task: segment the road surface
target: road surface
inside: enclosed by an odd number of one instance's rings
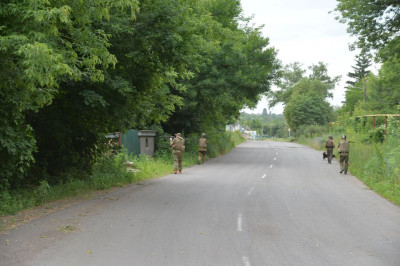
[[[140,266],[155,265],[187,266],[192,265],[231,265],[246,266],[263,265],[400,265],[400,208],[382,198],[353,176],[340,174],[338,162],[334,160],[332,165],[322,160],[321,152],[293,143],[261,141],[247,141],[223,156],[184,170],[183,174],[171,175],[139,184],[131,185],[43,217],[0,236],[0,265],[136,265]]]

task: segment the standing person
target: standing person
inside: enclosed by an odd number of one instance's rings
[[[340,166],[341,170],[340,173],[343,173],[347,174],[348,169],[349,151],[349,147],[350,147],[349,143],[346,139],[346,135],[342,135],[342,140],[339,142],[338,147],[338,152],[340,156]]]
[[[207,143],[206,134],[202,132],[201,137],[199,140],[198,151],[198,164],[204,163],[205,159],[205,157],[207,150]]]
[[[184,143],[184,139],[182,138],[180,133],[176,133],[174,138],[171,137],[170,140],[170,144],[173,150],[174,168],[174,172],[176,175],[179,169],[179,173],[182,173],[182,162],[184,150],[185,148]]]
[[[328,162],[330,165],[331,163],[331,162],[333,155],[333,150],[335,146],[335,142],[333,140],[333,136],[332,138],[331,134],[326,142],[325,146],[327,150]]]

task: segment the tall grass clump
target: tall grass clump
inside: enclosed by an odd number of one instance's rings
[[[384,126],[379,126],[373,130],[367,127],[356,124],[351,127],[347,127],[345,134],[350,142],[349,167],[350,172],[364,182],[370,188],[394,203],[400,206],[400,170],[399,166],[400,156],[400,120],[389,117],[388,126],[387,138],[384,137]]]
[[[210,158],[213,158],[226,153],[230,151],[233,148],[244,141],[245,141],[245,139],[239,131],[233,132],[232,132],[226,131],[228,132],[218,133],[214,134],[210,136],[209,134],[208,138],[207,153]]]
[[[134,181],[134,173],[126,171],[126,166],[124,163],[127,157],[127,153],[121,153],[114,157],[105,157],[98,160],[93,167],[92,173],[72,172],[67,174],[63,179],[64,181],[58,184],[51,185],[45,180],[41,180],[39,186],[23,188],[16,190],[0,191],[0,215],[10,214],[14,214],[19,211],[37,206],[46,203],[67,198],[78,195],[86,194],[97,190],[101,190],[116,186],[120,186]]]
[[[400,159],[400,121],[392,118],[393,119],[389,119],[388,128],[388,133],[385,141],[381,142],[375,143],[372,150],[370,150],[370,157],[366,160],[360,177],[368,186],[386,198],[399,205],[400,205],[400,169],[399,165]],[[360,152],[369,151],[365,144]]]
[[[126,162],[128,161],[129,157],[125,149],[114,157],[104,157],[99,160],[93,167],[93,171],[90,179],[93,185],[93,188],[101,190],[111,188],[109,187],[121,186],[125,184],[130,183],[134,180],[134,176],[133,172],[127,171],[127,167]]]

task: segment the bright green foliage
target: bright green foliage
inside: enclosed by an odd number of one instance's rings
[[[243,26],[239,27],[235,21],[239,21],[240,6],[237,0],[218,0],[209,2],[215,20],[219,22],[216,26],[214,34],[218,36],[220,43],[219,49],[213,51],[209,61],[204,62],[198,67],[198,71],[193,70],[195,77],[185,82],[187,91],[181,93],[184,99],[184,104],[181,110],[175,113],[164,127],[166,132],[175,132],[182,131],[187,133],[198,132],[214,133],[214,129],[218,131],[224,130],[226,124],[234,121],[239,115],[239,110],[246,106],[254,107],[259,99],[261,93],[269,91],[272,80],[279,65],[274,48],[268,48],[269,40],[261,36],[260,28],[253,29],[242,22]],[[229,6],[226,10],[218,8],[221,4]]]
[[[349,72],[348,75],[349,78],[354,79],[350,81],[346,81],[346,84],[350,84],[349,85],[354,87],[355,83],[362,81],[362,79],[366,77],[370,72],[368,69],[371,65],[371,56],[365,53],[362,53],[356,56],[356,65],[352,66],[353,70],[353,72]]]
[[[292,95],[290,100],[286,106],[284,111],[285,119],[292,130],[295,131],[303,125],[324,125],[333,120],[333,109],[325,99],[325,95],[323,92],[323,83],[319,80],[302,79],[295,87],[295,91]]]
[[[272,100],[271,106],[281,101],[285,106],[284,114],[286,121],[290,128],[294,131],[298,130],[303,125],[324,125],[333,120],[333,109],[326,100],[329,97],[333,97],[330,91],[334,88],[340,77],[331,78],[328,74],[326,65],[320,61],[317,65],[313,65],[309,67],[310,73],[307,78],[303,76],[306,72],[299,63],[294,63],[285,67],[280,73],[280,79],[277,84],[281,90],[269,93],[269,96]]]
[[[387,60],[382,66],[377,76],[373,75],[368,79],[367,88],[367,102],[366,106],[367,110],[377,113],[397,113],[397,108],[400,104],[400,57],[397,56]]]
[[[288,127],[285,120],[283,114],[275,114],[267,113],[267,109],[266,111],[265,107],[262,114],[253,114],[241,113],[239,120],[240,125],[247,130],[255,130],[260,135],[267,137],[283,138],[288,136]]]
[[[348,31],[358,38],[357,44],[361,51],[361,55],[368,52],[377,52],[376,60],[379,60],[382,64],[378,74],[368,76],[361,82],[360,78],[364,77],[362,69],[368,66],[368,59],[361,56],[357,58],[357,68],[355,68],[354,78],[356,79],[346,94],[346,103],[340,111],[351,114],[397,113],[396,107],[400,104],[399,81],[398,75],[399,71],[400,45],[400,39],[398,33],[400,29],[400,3],[397,1],[391,1],[381,0],[377,1],[357,0],[340,0],[336,9],[340,14],[339,20],[348,25]]]
[[[349,86],[345,88],[347,88],[345,98],[347,99],[341,109],[341,112],[353,113],[355,106],[360,102],[366,100],[366,84],[367,80],[366,77],[371,73],[368,69],[371,65],[371,56],[365,53],[362,53],[356,56],[356,65],[352,67],[354,72],[349,72],[348,75],[352,80],[345,81]]]
[[[145,128],[154,123],[159,123],[166,120],[178,106],[182,106],[182,98],[173,93],[182,92],[186,89],[177,81],[193,76],[188,69],[203,61],[203,55],[215,47],[213,41],[208,41],[204,32],[213,22],[206,24],[209,14],[204,9],[187,6],[183,1],[148,0],[140,3],[140,12],[136,14],[136,19],[131,21],[129,14],[116,12],[109,21],[103,22],[101,26],[104,31],[113,33],[109,38],[110,46],[109,50],[118,60],[115,69],[106,69],[103,83],[94,83],[90,80],[63,82],[60,87],[62,93],[58,94],[51,105],[28,117],[28,121],[35,128],[37,144],[40,152],[36,155],[35,177],[46,173],[55,178],[52,183],[61,181],[61,173],[73,169],[90,170],[92,164],[101,153],[104,136],[107,132],[123,131],[130,128]]]
[[[23,185],[38,185],[44,180],[51,185],[68,181],[70,172],[91,171],[94,163],[103,155],[105,134],[134,127],[142,129],[164,122],[179,108],[183,107],[183,113],[192,115],[176,128],[196,133],[200,129],[221,130],[227,121],[237,116],[244,105],[255,106],[259,94],[268,91],[270,82],[277,67],[274,50],[268,47],[268,39],[262,37],[259,29],[253,29],[239,19],[241,10],[239,0],[211,0],[207,1],[185,0],[104,0],[82,1],[11,0],[0,2],[0,160],[0,189],[17,188]]]
[[[378,50],[387,45],[391,41],[397,38],[399,38],[398,33],[400,29],[400,5],[399,1],[393,0],[378,0],[374,1],[368,0],[337,0],[338,4],[335,10],[341,14],[337,18],[339,21],[348,25],[348,32],[352,35],[358,37],[357,46],[365,50],[369,50],[373,49]]]
[[[268,95],[270,99],[269,103],[271,107],[275,105],[280,102],[286,104],[289,102],[294,86],[303,78],[306,71],[299,62],[295,62],[284,66],[285,67],[278,72],[280,78],[277,81],[277,86],[281,89],[274,92],[269,93]]]
[[[126,10],[133,16],[137,7],[137,2],[133,0],[107,1],[61,1],[29,0],[24,1],[0,1],[0,71],[1,75],[0,84],[0,140],[0,152],[1,156],[0,171],[0,187],[17,186],[33,160],[32,154],[35,150],[35,140],[31,126],[25,122],[25,114],[35,112],[41,108],[52,103],[53,98],[58,94],[61,82],[65,81],[87,79],[93,81],[104,81],[104,69],[116,64],[116,58],[108,51],[109,43],[109,35],[97,26],[101,23],[108,20],[112,9]]]
[[[400,70],[400,56],[394,55],[382,64],[381,68],[377,74],[371,74],[361,82],[356,83],[354,87],[350,87],[346,93],[346,104],[341,108],[340,112],[346,112],[354,115],[375,114],[394,114],[398,113],[397,107],[400,105],[400,79],[398,74]],[[366,93],[364,96],[364,89]]]

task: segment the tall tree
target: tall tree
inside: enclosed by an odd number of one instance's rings
[[[366,85],[368,89],[367,93],[368,101],[366,106],[367,110],[377,113],[398,113],[400,104],[400,57],[395,57],[388,60],[384,63],[379,71],[378,75],[372,75],[368,80]]]
[[[140,12],[137,13],[134,21],[130,20],[128,14],[110,10],[111,18],[99,25],[103,31],[110,34],[108,40],[110,44],[109,51],[118,61],[115,68],[106,70],[103,82],[95,83],[87,79],[80,81],[63,82],[60,87],[60,92],[50,106],[43,108],[36,114],[30,114],[28,118],[35,131],[35,137],[40,152],[35,155],[36,161],[34,169],[38,176],[44,171],[54,177],[54,182],[59,182],[59,174],[76,167],[82,170],[90,170],[91,165],[101,149],[101,144],[107,132],[122,131],[129,128],[145,128],[154,123],[165,121],[173,112],[176,106],[183,105],[180,94],[186,89],[177,82],[191,76],[190,70],[205,60],[210,50],[215,49],[216,41],[208,37],[208,32],[212,32],[213,22],[209,13],[196,2],[168,0],[145,0],[140,2]]]
[[[303,67],[299,62],[295,62],[284,66],[284,68],[278,71],[278,79],[276,84],[280,90],[268,92],[268,96],[270,100],[269,104],[271,108],[272,107],[279,103],[287,104],[291,96],[293,87],[303,78],[306,71]]]
[[[332,93],[330,92],[335,86],[340,79],[340,75],[332,78],[328,74],[327,65],[322,62],[309,66],[308,68],[310,72],[307,76],[305,75],[307,71],[303,69],[301,63],[295,62],[285,66],[279,73],[279,78],[276,84],[278,86],[279,90],[269,92],[267,96],[271,99],[270,106],[274,106],[278,103],[288,104],[293,94],[298,88],[296,85],[304,79],[314,80],[318,80],[321,82],[321,86],[314,88],[320,90],[318,94],[324,97],[322,98],[332,97]],[[300,89],[307,89],[305,86]]]
[[[274,49],[269,47],[269,40],[261,35],[260,28],[253,28],[245,24],[239,27],[240,9],[239,1],[233,0],[217,0],[209,2],[211,6],[209,8],[218,23],[218,35],[220,42],[220,48],[211,54],[211,60],[201,64],[193,78],[185,82],[188,89],[181,94],[184,99],[183,108],[175,113],[168,122],[164,124],[165,131],[171,132],[183,130],[187,133],[205,131],[224,130],[226,124],[231,122],[239,116],[239,111],[245,106],[255,106],[259,99],[261,93],[266,93],[269,89],[279,64],[276,58],[276,53]],[[223,12],[213,11],[223,3],[231,7]],[[231,6],[236,4],[236,8]]]
[[[109,44],[109,35],[98,26],[103,22],[109,20],[111,8],[129,14],[130,19],[134,18],[138,5],[137,0],[122,0],[60,1],[0,1],[0,72],[2,76],[0,84],[0,187],[8,187],[20,182],[26,173],[33,161],[32,153],[36,150],[35,140],[32,128],[25,120],[26,113],[35,113],[42,108],[51,104],[54,98],[59,92],[60,84],[65,81],[75,81],[87,79],[93,82],[104,80],[104,70],[116,64],[116,58],[108,50]]]
[[[285,119],[290,127],[295,131],[302,125],[311,125],[315,124],[322,125],[333,119],[333,109],[325,99],[333,96],[331,92],[341,77],[337,76],[332,78],[328,74],[327,68],[326,64],[320,62],[309,67],[309,74],[306,76],[307,71],[301,67],[300,63],[294,63],[286,66],[280,73],[280,79],[277,84],[280,90],[270,92],[269,96],[272,100],[271,104],[273,105],[279,102],[283,103],[285,107],[284,112]]]
[[[348,86],[353,86],[356,84],[355,83],[359,82],[369,74],[370,72],[371,71],[367,69],[371,66],[371,56],[367,53],[363,52],[356,56],[356,62],[355,66],[352,66],[353,70],[353,72],[348,72],[348,77],[352,79],[353,80],[349,80],[345,83],[350,85]]]
[[[295,132],[301,125],[324,125],[333,120],[333,107],[325,100],[324,85],[321,80],[304,78],[299,83],[295,85],[293,93],[290,100],[287,104],[284,110],[284,115],[288,125]]]
[[[371,73],[368,69],[371,65],[371,57],[368,53],[362,52],[356,56],[356,62],[355,66],[352,66],[353,72],[348,72],[348,77],[352,79],[345,82],[349,85],[346,88],[345,96],[345,100],[344,104],[341,109],[343,111],[352,113],[357,103],[362,100],[366,101],[366,80],[363,80]]]

